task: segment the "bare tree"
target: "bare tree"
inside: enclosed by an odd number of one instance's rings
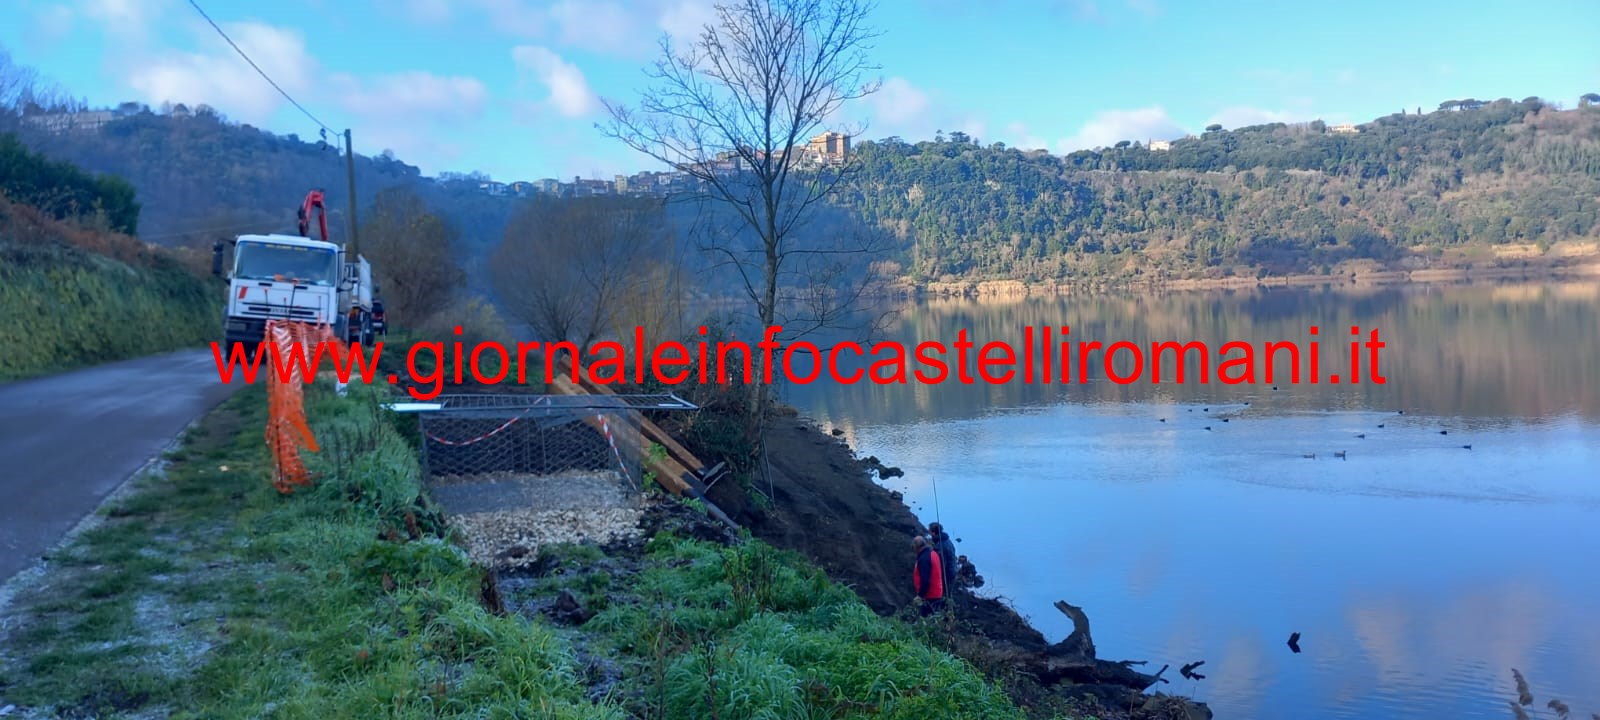
[[[603,338],[631,337],[636,325],[657,338],[676,335],[677,280],[680,267],[660,199],[610,196],[561,200],[541,197],[522,204],[509,221],[502,242],[494,253],[490,273],[498,297],[506,312],[530,326],[542,341],[567,341],[586,347]]]
[[[0,132],[22,132],[28,135],[29,144],[35,148],[53,142],[48,134],[24,122],[24,117],[58,113],[80,112],[88,108],[86,100],[74,97],[59,85],[46,79],[33,67],[16,63],[4,48],[0,48]]]
[[[852,166],[804,168],[805,144],[849,102],[874,92],[881,83],[866,76],[878,69],[866,56],[877,33],[865,25],[871,6],[862,0],[738,0],[716,8],[716,22],[706,25],[692,45],[680,54],[669,37],[661,39],[660,59],[646,72],[651,81],[634,108],[606,100],[610,121],[599,129],[633,148],[694,177],[714,203],[732,210],[737,222],[711,226],[700,237],[704,248],[735,270],[763,328],[783,323],[789,337],[825,326],[838,315],[839,302],[859,293],[838,293],[815,285],[841,276],[840,256],[871,250],[835,241],[814,243],[815,235],[799,232],[817,206],[848,177]],[[770,398],[770,388],[762,382],[753,397],[754,422],[761,427]],[[813,302],[784,303],[779,291],[800,286],[799,294]]]
[[[362,254],[371,260],[378,288],[390,316],[403,326],[419,327],[444,309],[466,279],[453,251],[458,232],[442,218],[428,212],[423,200],[412,190],[393,186],[379,192],[360,230]]]

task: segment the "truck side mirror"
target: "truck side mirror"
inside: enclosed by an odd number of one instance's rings
[[[212,274],[217,277],[221,277],[222,275],[224,244],[222,240],[216,240],[213,247],[212,268]]]

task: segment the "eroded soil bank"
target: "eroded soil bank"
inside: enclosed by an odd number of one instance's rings
[[[713,486],[709,497],[755,537],[811,559],[835,581],[851,587],[876,613],[912,618],[910,578],[912,563],[910,537],[928,531],[898,496],[872,480],[877,460],[857,458],[849,446],[787,410],[772,418],[767,434],[772,502],[758,503],[732,480]],[[1088,712],[1100,717],[1211,717],[1205,706],[1142,692],[1162,681],[1127,664],[1096,659],[1086,617],[1080,618],[1079,631],[1060,643],[1051,644],[1011,607],[960,586],[951,597],[956,613],[943,632],[943,644],[1003,685],[1016,703],[1035,716]]]

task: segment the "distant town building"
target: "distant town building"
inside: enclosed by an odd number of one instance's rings
[[[1344,123],[1329,127],[1329,132],[1336,134],[1356,134],[1360,132],[1360,129],[1353,124],[1349,123]]]
[[[507,187],[505,183],[494,181],[486,181],[479,184],[479,189],[491,196],[503,196],[507,194]]]
[[[511,194],[517,197],[528,197],[537,191],[532,183],[525,181],[517,181],[510,184],[510,190]]]
[[[52,134],[85,131],[96,131],[116,118],[112,111],[83,111],[81,112],[56,113],[28,116],[25,121]]]
[[[571,187],[571,195],[575,197],[586,197],[608,195],[615,194],[615,182],[598,179],[586,179],[575,177]]]
[[[830,131],[811,138],[806,146],[806,153],[813,161],[825,166],[842,166],[847,159],[850,148],[850,135]]]
[[[1167,140],[1152,140],[1147,143],[1147,148],[1152,151],[1169,151],[1171,148],[1171,141]]]

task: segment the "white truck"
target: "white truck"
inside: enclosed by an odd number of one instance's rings
[[[333,243],[288,235],[241,235],[234,240],[234,263],[227,277],[229,285],[225,324],[225,343],[258,343],[264,338],[266,321],[277,318],[332,326],[335,336],[370,346],[373,339],[372,316],[372,276],[370,264],[362,256],[348,262],[343,248]]]
[[[373,340],[373,298],[375,291],[371,267],[364,257],[348,258],[344,247],[326,240],[326,223],[322,222],[323,240],[282,234],[242,235],[234,239],[233,265],[226,275],[229,284],[224,324],[224,343],[228,347],[241,342],[250,346],[263,340],[267,320],[284,319],[332,326],[335,337],[369,346]],[[321,191],[312,191],[302,209],[300,227],[303,236],[307,234],[311,208],[322,209]],[[214,246],[213,272],[222,276],[223,247],[220,241]]]

